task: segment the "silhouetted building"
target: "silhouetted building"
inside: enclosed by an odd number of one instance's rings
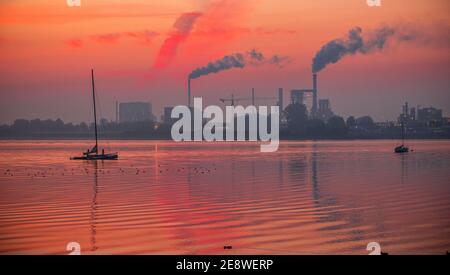
[[[422,123],[425,123],[426,125],[433,126],[442,125],[444,121],[442,114],[442,110],[441,109],[437,109],[433,107],[426,107],[428,108],[423,108],[417,109],[417,120]]]
[[[277,104],[279,107],[279,111],[282,112],[283,110],[284,105],[283,104],[283,88],[279,88],[278,93],[278,100]]]
[[[172,123],[173,119],[171,118],[171,114],[173,107],[164,107],[164,112],[161,119],[163,123],[169,124]]]
[[[150,102],[129,102],[127,103],[120,103],[119,106],[119,121],[120,123],[127,122],[134,122],[150,120],[154,120],[154,117],[152,113],[152,107]]]
[[[416,120],[416,108],[412,107],[411,109],[410,107],[410,111],[409,116],[411,120]]]
[[[304,91],[300,90],[291,90],[291,103],[294,104],[298,103],[299,104],[304,104],[304,100],[305,96]]]
[[[409,116],[409,113],[408,102],[405,102],[404,106],[403,104],[403,110],[402,114],[407,117]]]
[[[443,120],[445,125],[450,125],[450,117],[444,117]]]
[[[334,113],[332,112],[329,99],[320,99],[319,102],[319,107],[317,111],[316,117],[324,121],[326,121],[333,116],[334,116]]]
[[[416,113],[416,108],[409,108],[408,103],[409,102],[405,102],[405,103],[402,107],[402,113],[399,115],[398,120],[399,123],[403,121],[404,122],[408,123],[409,122],[415,121],[417,120]]]
[[[117,100],[115,103],[115,123],[119,123],[119,104]]]

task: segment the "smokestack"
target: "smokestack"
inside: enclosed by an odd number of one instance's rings
[[[278,93],[278,101],[279,111],[282,112],[283,110],[283,88],[279,88]]]
[[[235,68],[239,68],[243,69],[247,66],[257,66],[265,64],[275,65],[281,67],[285,62],[289,62],[291,58],[284,56],[274,55],[269,59],[265,57],[262,53],[254,49],[244,53],[236,53],[231,55],[227,55],[217,60],[209,62],[206,66],[199,67],[195,69],[189,74],[189,78],[194,79],[213,73],[218,73],[222,71],[231,69]]]
[[[191,92],[190,83],[191,79],[189,77],[188,79],[188,107],[191,107],[191,102],[190,104],[191,100]]]
[[[312,113],[313,117],[316,116],[317,112],[317,75],[315,72],[313,75],[313,100]]]
[[[116,107],[115,105],[116,109],[116,115],[115,120],[117,124],[119,120],[119,112],[118,101],[116,101]]]
[[[253,87],[252,90],[252,105],[255,106],[255,91]]]

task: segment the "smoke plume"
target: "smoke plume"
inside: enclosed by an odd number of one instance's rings
[[[196,21],[202,14],[198,12],[192,12],[190,13],[185,13],[178,17],[174,25],[174,29],[165,40],[161,46],[154,65],[155,68],[161,68],[166,67],[175,56],[179,45],[187,39]]]
[[[367,38],[363,38],[362,33],[362,28],[356,27],[349,31],[346,39],[336,39],[329,42],[323,46],[317,53],[313,60],[312,71],[315,73],[325,68],[329,64],[336,63],[345,56],[349,55],[353,55],[358,53],[365,54],[378,50],[382,50],[385,45],[387,40],[394,35],[395,31],[393,28],[385,27],[375,30],[371,37]]]
[[[362,54],[368,54],[377,51],[382,51],[388,42],[392,40],[397,42],[408,41],[408,42],[415,41],[422,43],[427,36],[420,31],[411,29],[389,26],[385,26],[374,30],[363,36],[363,32],[361,28],[357,27],[351,29],[345,39],[336,39],[331,41],[326,44],[318,51],[313,59],[312,66],[312,71],[315,73],[325,68],[326,66],[337,62],[347,55]]]
[[[227,55],[218,60],[210,62],[205,66],[199,67],[193,70],[189,75],[189,79],[194,79],[212,73],[217,73],[226,70],[234,68],[243,68],[249,65],[252,66],[258,66],[264,64],[272,64],[281,67],[284,63],[290,61],[289,57],[275,55],[268,59],[260,52],[255,49],[249,51],[244,53],[236,53],[231,55]]]

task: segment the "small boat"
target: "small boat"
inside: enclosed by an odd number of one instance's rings
[[[118,159],[118,153],[109,153],[105,154],[103,150],[101,154],[98,154],[97,152],[90,150],[89,152],[83,152],[83,156],[73,157],[71,157],[71,160],[114,160]]]
[[[409,148],[403,145],[402,145],[395,147],[394,152],[397,153],[404,153],[409,152]]]
[[[409,152],[409,148],[408,147],[404,145],[405,133],[405,129],[403,119],[401,123],[402,131],[402,143],[401,145],[394,148],[394,152],[397,153],[405,153]]]
[[[92,88],[93,97],[94,115],[95,140],[95,146],[90,150],[88,149],[85,153],[84,151],[82,156],[71,157],[70,159],[73,160],[114,160],[118,159],[118,153],[105,153],[103,148],[102,150],[100,154],[99,155],[98,148],[98,142],[97,121],[96,108],[95,91],[94,76],[94,72],[92,68],[91,72]]]

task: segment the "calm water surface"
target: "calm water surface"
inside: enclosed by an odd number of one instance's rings
[[[314,141],[283,142],[277,153],[259,153],[259,143],[176,143],[168,141],[110,141],[102,143],[107,149],[119,151],[120,160],[114,161],[71,161],[68,157],[77,155],[92,145],[92,141],[0,141],[0,253],[67,254],[66,247],[68,242],[75,241],[81,243],[81,254],[289,254],[338,254],[342,253],[367,254],[366,247],[368,242],[376,241],[389,253],[414,253],[441,254],[450,249],[450,141],[408,141],[414,152],[402,155],[392,153],[395,141]],[[233,250],[223,250],[223,245],[233,245]]]

